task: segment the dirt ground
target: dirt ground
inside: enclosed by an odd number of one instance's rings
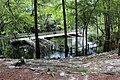
[[[117,54],[117,50],[113,50],[115,51],[107,52],[103,53],[94,55],[86,56],[76,57],[72,58],[60,59],[23,59],[25,60],[25,64],[17,64],[19,60],[17,59],[0,59],[0,80],[120,80],[120,58]]]

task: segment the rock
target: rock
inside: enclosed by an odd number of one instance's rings
[[[11,65],[14,66],[21,66],[25,64],[25,62],[23,58],[23,56],[19,61]]]
[[[60,76],[65,76],[65,72],[63,71],[61,71],[60,74]]]
[[[10,64],[9,69],[14,69],[16,67],[11,65]]]
[[[78,80],[78,79],[72,76],[71,76],[67,79],[70,80]]]

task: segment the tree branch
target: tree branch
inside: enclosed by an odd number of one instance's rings
[[[9,10],[13,16],[14,16],[13,12],[10,6],[10,1],[8,0],[6,1],[4,6],[5,6],[9,8]]]
[[[90,15],[87,22],[86,26],[88,26],[89,23],[93,12],[95,9],[99,0],[97,0],[95,3],[94,7],[90,13]]]

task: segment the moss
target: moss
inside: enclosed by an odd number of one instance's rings
[[[86,73],[87,71],[87,69],[80,69],[76,68],[71,71],[76,72],[82,72]]]
[[[95,62],[97,63],[95,64],[100,65],[100,62],[98,61]]]

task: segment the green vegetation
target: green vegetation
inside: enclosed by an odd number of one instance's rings
[[[99,65],[100,65],[100,61],[96,61],[96,64]]]
[[[86,73],[87,71],[87,69],[80,69],[77,68],[73,69],[73,72],[82,72]]]
[[[6,33],[10,33],[10,32],[15,34],[19,32],[30,32],[28,31],[30,27],[34,27],[34,21],[33,17],[34,17],[33,11],[34,9],[33,4],[33,0],[21,0],[23,1],[15,0],[1,0],[0,2],[1,6],[0,4],[1,13],[0,11],[1,17],[0,15],[1,21],[0,19],[1,24],[2,25],[0,25],[3,31],[1,32],[2,34]],[[46,26],[46,22],[51,22],[52,20],[56,22],[55,26],[56,25],[61,24],[60,27],[63,28],[62,10],[61,5],[62,4],[61,1],[51,0],[41,0],[43,1],[38,1],[38,24],[40,29],[44,29],[47,25]],[[104,29],[104,26],[101,25],[104,25],[104,16],[103,14],[107,12],[106,10],[108,3],[107,5],[107,0],[103,1],[101,1],[99,0],[94,11],[91,16],[89,25],[90,27],[88,28],[92,28],[96,29],[96,26],[94,25],[102,26],[101,29]],[[79,10],[78,17],[78,26],[80,27],[84,26],[84,22],[89,20],[88,17],[89,19],[90,12],[93,8],[93,4],[95,4],[96,0],[94,1],[89,0],[87,1],[82,0],[78,1],[78,12]],[[74,25],[75,10],[74,9],[75,5],[74,4],[74,0],[68,0],[66,1],[66,5],[67,23],[67,27],[71,28],[72,29]],[[111,9],[110,10],[112,24],[114,28],[113,31],[117,31],[117,24],[114,24],[114,23],[116,20],[118,15],[118,11],[119,5],[120,4],[119,0],[111,0],[110,5]],[[40,27],[41,26],[43,27]]]
[[[99,29],[98,31],[99,35],[97,36],[105,35],[105,30],[104,32],[105,26],[104,27],[105,20],[104,22],[105,13],[106,15],[109,11],[110,18],[111,30],[111,34],[118,31],[117,23],[115,22],[119,22],[117,20],[119,17],[119,7],[120,1],[118,0],[111,0],[108,5],[108,0],[100,1],[102,0],[96,0],[90,1],[92,0],[83,1],[85,0],[82,0],[78,1],[78,27],[81,28],[85,28],[86,21],[88,24],[87,23],[89,30],[93,32],[97,30],[98,27]],[[15,0],[1,0],[0,3],[0,10],[1,8],[0,15],[0,26],[1,34],[5,34],[8,36],[12,34],[16,35],[16,34],[20,32],[24,33],[25,32],[29,33],[31,32],[31,28],[34,28],[34,9],[33,5],[34,1],[32,0],[21,0],[23,1]],[[56,26],[53,28],[57,28],[54,30],[61,28],[61,29],[65,28],[63,26],[62,7],[62,2],[59,0],[58,1],[54,0],[41,0],[43,1],[38,1],[38,24],[39,30],[43,30],[44,31],[51,26]],[[67,23],[67,27],[70,29],[75,29],[75,19],[74,21],[75,13],[75,7],[74,0],[67,0],[66,3],[66,7]],[[107,8],[110,6],[110,9]],[[95,7],[94,11],[93,7]],[[93,10],[93,12],[91,12],[92,10]],[[96,6],[95,4],[96,2]]]
[[[86,41],[86,45],[88,41],[96,41],[100,42],[98,43],[99,45],[102,39],[102,43],[101,46],[104,46],[104,51],[108,51],[110,50],[109,46],[110,46],[112,42],[117,43],[119,42],[119,38],[120,26],[120,0],[78,0],[77,3],[77,12],[78,10],[77,16],[78,20],[77,21],[78,25],[77,25],[79,29],[83,30],[85,34],[84,34]],[[18,37],[17,34],[22,33],[33,33],[35,32],[34,23],[34,15],[35,17],[34,10],[34,0],[0,0],[0,35],[4,35],[8,37],[7,38],[9,37],[9,39],[17,38]],[[60,0],[38,0],[37,6],[38,10],[37,9],[38,19],[38,28],[39,32],[54,32],[58,30],[63,30],[64,28],[63,21],[64,23],[63,18],[62,1]],[[75,8],[76,10],[75,4],[75,0],[65,0],[66,20],[67,26],[67,30],[75,30],[75,15],[76,17]],[[4,50],[6,55],[7,51],[8,47]],[[88,35],[88,32],[93,32],[93,34]],[[85,47],[83,50],[85,50],[86,46]]]
[[[2,53],[3,53],[4,56],[9,58],[11,53],[11,48],[12,50],[11,46],[6,46]]]
[[[98,39],[96,39],[96,34],[89,34],[88,39],[89,42],[93,42]]]

